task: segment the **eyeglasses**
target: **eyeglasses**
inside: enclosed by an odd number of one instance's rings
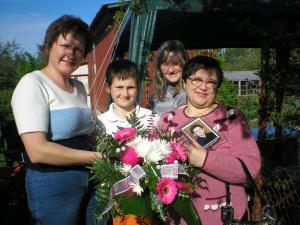
[[[208,88],[216,88],[218,86],[218,82],[215,80],[209,80],[205,81],[201,78],[199,77],[195,78],[189,77],[188,79],[192,82],[190,83],[196,87],[198,87],[204,84],[205,83]]]

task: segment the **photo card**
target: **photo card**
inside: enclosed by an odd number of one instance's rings
[[[195,139],[202,147],[206,148],[210,146],[214,143],[220,138],[219,134],[215,131],[200,118],[196,118],[196,119],[181,127],[181,130],[189,140]]]

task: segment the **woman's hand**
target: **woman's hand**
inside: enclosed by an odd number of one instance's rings
[[[202,147],[195,139],[192,139],[192,142],[189,144],[185,143],[184,146],[187,150],[188,153],[189,163],[193,165],[198,167],[202,167],[204,165],[205,157],[206,159],[207,150]]]

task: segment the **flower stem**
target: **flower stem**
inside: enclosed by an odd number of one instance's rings
[[[156,177],[159,177],[152,165],[150,163],[150,167]]]

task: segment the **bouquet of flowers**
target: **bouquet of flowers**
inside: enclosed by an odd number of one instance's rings
[[[98,135],[96,148],[98,152],[101,152],[103,157],[95,162],[91,168],[93,175],[92,179],[97,182],[97,191],[96,197],[98,204],[106,207],[99,213],[98,219],[109,214],[114,217],[123,214],[131,214],[139,216],[154,216],[154,214],[158,214],[162,221],[167,221],[168,212],[170,208],[182,217],[189,224],[201,224],[198,214],[191,201],[190,196],[196,186],[193,182],[193,177],[196,171],[191,167],[186,164],[187,154],[184,148],[179,144],[173,141],[170,133],[163,132],[153,127],[144,128],[134,113],[127,119],[131,126],[130,128],[120,128],[113,136],[105,134]]]

